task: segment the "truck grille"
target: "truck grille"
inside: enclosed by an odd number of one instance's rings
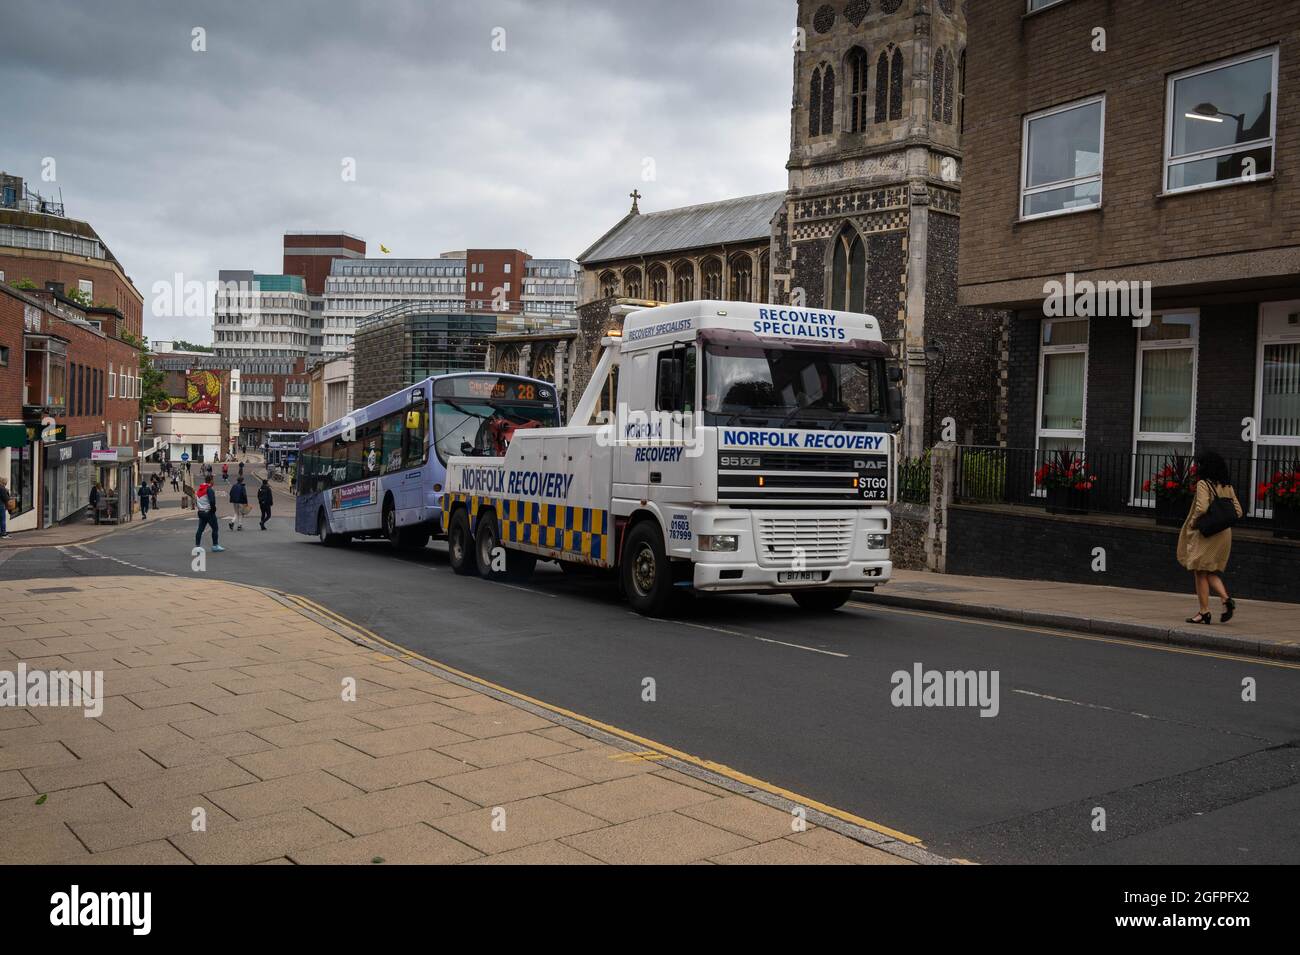
[[[822,518],[783,516],[756,516],[757,528],[757,560],[761,567],[790,567],[800,556],[807,567],[846,563],[850,555],[855,522],[853,517]]]

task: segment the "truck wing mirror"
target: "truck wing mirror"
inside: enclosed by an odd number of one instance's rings
[[[891,424],[897,427],[902,425],[904,420],[904,403],[902,389],[897,385],[890,385],[887,389],[887,398],[888,414]]]

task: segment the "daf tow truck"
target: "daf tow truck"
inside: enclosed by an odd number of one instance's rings
[[[675,593],[788,593],[805,610],[828,613],[844,605],[854,589],[871,589],[891,579],[889,505],[896,496],[896,432],[902,420],[901,374],[873,316],[831,310],[705,300],[623,310],[622,328],[608,331],[592,376],[567,425],[515,431],[503,455],[449,457],[441,514],[453,571],[503,579],[526,578],[540,559],[615,571],[632,609],[647,615],[665,614]]]

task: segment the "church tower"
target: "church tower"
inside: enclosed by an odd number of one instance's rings
[[[906,421],[903,434],[904,453],[912,458],[943,436],[944,420],[950,417],[959,443],[993,444],[999,439],[998,368],[1001,346],[1001,314],[956,307],[965,56],[965,0],[798,0],[787,194],[773,221],[771,301],[875,314],[905,371]]]

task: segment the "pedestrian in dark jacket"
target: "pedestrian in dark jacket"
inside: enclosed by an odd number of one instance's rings
[[[232,530],[236,529],[242,531],[243,518],[249,510],[249,506],[247,494],[243,479],[239,478],[231,488],[229,496],[232,507],[232,513],[229,519],[229,524]]]
[[[151,490],[147,481],[143,479],[138,489],[142,518],[147,518],[147,516],[151,500]]]
[[[270,519],[273,500],[272,490],[267,480],[263,479],[262,483],[257,493],[257,499],[259,504],[261,517],[260,522],[261,529],[265,531],[267,521]]]

